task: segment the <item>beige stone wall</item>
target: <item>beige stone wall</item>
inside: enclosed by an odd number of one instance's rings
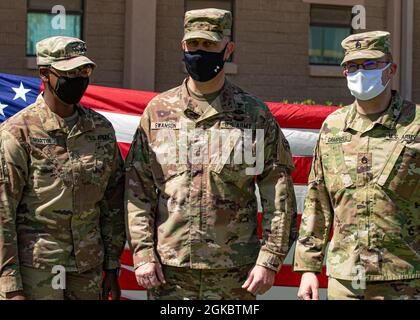
[[[156,64],[155,91],[160,92],[167,90],[180,84],[185,75],[182,71],[182,56],[181,43],[183,32],[184,0],[158,0],[157,4],[156,55]]]
[[[413,101],[420,104],[420,0],[415,0],[414,9],[415,10],[414,15],[414,34],[413,39],[414,37],[413,50]]]
[[[25,75],[29,71],[25,68],[26,62],[25,58],[26,50],[25,48],[26,44],[26,38],[22,35],[26,34],[26,0],[2,0],[0,3],[0,72],[13,73]]]
[[[280,101],[287,98],[290,102],[311,99],[321,103],[329,102],[346,104],[353,101],[347,90],[345,78],[314,77],[310,75],[308,56],[310,5],[300,0],[237,0],[235,7],[235,38],[237,49],[234,59],[238,72],[228,76],[232,81],[267,101]],[[125,0],[87,0],[86,5],[84,32],[88,47],[89,55],[99,64],[93,78],[93,83],[113,87],[123,87],[124,56]],[[183,32],[184,0],[157,0],[156,64],[155,69],[155,91],[164,91],[180,84],[186,75],[183,71],[180,44]],[[37,71],[28,69],[25,54],[26,14],[26,0],[1,0],[0,5],[0,72],[4,72],[35,76]],[[420,102],[420,22],[420,0],[415,0],[413,87],[413,100]],[[366,4],[368,16],[367,25],[368,30],[386,29],[386,0],[366,0]]]
[[[238,68],[238,74],[228,76],[234,82],[267,101],[280,101],[287,98],[290,102],[311,99],[321,103],[328,101],[336,103],[350,103],[352,99],[348,92],[345,79],[341,78],[311,77],[309,71],[308,53],[310,12],[310,5],[300,0],[242,0],[236,1],[235,24],[235,40],[237,47],[234,62]],[[179,48],[182,35],[182,20],[184,5],[183,0],[159,0],[158,4],[157,25],[157,42],[156,91],[166,90],[179,84],[185,76],[182,70],[181,64],[182,54]],[[368,16],[367,28],[371,30],[384,29],[386,25],[386,0],[367,0],[366,5]]]
[[[94,74],[93,81],[95,84],[113,87],[123,87],[124,43],[125,21],[125,0],[86,0],[85,33],[85,38],[87,43],[89,56],[99,65]]]
[[[84,33],[88,48],[88,55],[98,64],[98,68],[95,73],[92,82],[96,84],[117,87],[121,87],[123,82],[123,73],[125,9],[124,0],[90,0],[86,2]],[[31,70],[27,67],[26,50],[26,0],[0,0],[0,72],[11,73],[22,75],[37,76],[37,70]]]
[[[259,0],[257,7],[255,1],[251,0],[240,1],[237,13],[237,39],[239,52],[237,58],[239,72],[236,78],[238,83],[262,97],[267,101],[279,101],[286,99],[292,102],[296,100],[312,99],[319,103],[331,101],[337,104],[342,103],[346,104],[353,100],[348,91],[345,78],[310,77],[308,55],[310,12],[310,5],[299,0],[276,1],[272,0]],[[367,30],[385,29],[385,0],[376,1],[368,0],[366,4],[367,14]]]

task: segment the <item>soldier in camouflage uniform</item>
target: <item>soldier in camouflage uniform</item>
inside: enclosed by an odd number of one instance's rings
[[[37,61],[45,89],[39,96],[36,102],[2,124],[0,128],[0,290],[2,299],[97,299],[106,297],[110,291],[114,299],[119,299],[118,273],[119,261],[125,242],[124,208],[123,203],[124,167],[112,125],[101,115],[78,104],[86,89],[95,64],[85,56],[86,44],[79,39],[63,37],[52,37],[37,43]],[[106,270],[105,277],[102,282],[102,270]],[[60,281],[53,276],[61,276]],[[59,285],[54,289],[53,282]],[[56,266],[62,267],[54,272]]]
[[[351,35],[341,43],[346,52],[343,63],[349,89],[356,98],[354,103],[331,114],[323,124],[315,152],[309,180],[309,188],[295,253],[294,271],[304,272],[298,296],[302,299],[316,299],[318,295],[318,282],[314,274],[321,271],[331,226],[333,231],[327,254],[327,273],[329,277],[328,299],[420,299],[420,107],[409,101],[402,99],[398,92],[392,91],[390,82],[396,72],[396,66],[392,61],[390,36],[388,32],[377,31]]]
[[[190,76],[180,86],[159,95],[150,102],[143,114],[126,162],[126,204],[129,243],[133,252],[136,275],[139,284],[147,288],[149,299],[255,299],[256,294],[263,294],[273,285],[274,279],[290,247],[291,239],[296,233],[296,206],[293,186],[290,174],[294,168],[289,146],[277,123],[267,107],[261,100],[245,92],[225,79],[223,64],[234,51],[234,44],[229,39],[232,21],[231,12],[215,9],[188,11],[185,16],[185,34],[182,44],[186,66]],[[244,145],[246,131],[253,134],[248,144],[262,165],[254,173],[248,171],[255,163],[234,160],[241,152],[236,153],[239,145]],[[264,213],[262,244],[258,238],[256,185],[254,174],[260,191]],[[256,139],[258,129],[262,133],[260,141]],[[211,147],[207,147],[209,140],[216,141]]]

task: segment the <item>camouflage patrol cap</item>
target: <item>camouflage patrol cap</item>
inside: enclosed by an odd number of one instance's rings
[[[59,36],[44,39],[36,44],[37,66],[51,66],[55,69],[62,71],[67,71],[72,70],[81,66],[91,64],[97,66],[94,62],[85,56],[87,50],[85,42],[76,38]]]
[[[198,38],[206,39],[212,41],[221,41],[224,36],[231,36],[232,20],[232,15],[230,11],[212,8],[208,8],[208,9],[192,10],[186,12],[184,22],[184,36],[183,41]]]
[[[372,31],[370,32],[354,34],[350,36],[343,40],[341,44],[345,51],[345,56],[342,62],[342,65],[347,62],[352,60],[363,59],[378,59],[383,57],[387,54],[391,53],[391,48],[390,33],[385,31]]]

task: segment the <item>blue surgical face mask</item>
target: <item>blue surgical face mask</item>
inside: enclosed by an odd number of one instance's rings
[[[223,70],[225,62],[224,57],[227,46],[220,52],[210,52],[202,50],[199,50],[191,52],[184,52],[184,61],[188,72],[192,79],[201,82],[206,82],[211,80],[214,78]]]

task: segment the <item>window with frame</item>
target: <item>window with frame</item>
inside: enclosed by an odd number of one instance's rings
[[[310,25],[309,48],[309,63],[312,65],[327,65],[336,66],[340,65],[344,55],[344,51],[340,43],[348,36],[352,34],[352,29],[351,25],[352,19],[352,7],[342,6],[319,5],[313,4],[310,9]]]
[[[232,28],[231,41],[234,41],[235,32],[234,23],[234,18],[235,14],[234,9],[234,1],[232,0],[185,0],[184,5],[185,6],[184,11],[195,10],[199,9],[212,8],[220,9],[230,11],[232,14]],[[233,55],[231,55],[231,56],[228,61],[228,62],[232,62],[233,60]]]
[[[66,36],[83,39],[83,24],[84,0],[60,0],[58,4],[56,0],[27,0],[27,33],[26,56],[36,56],[36,43],[46,38],[53,36]],[[65,16],[65,29],[53,28],[53,19],[58,15],[53,13],[52,13],[53,6],[60,5],[66,9]]]

